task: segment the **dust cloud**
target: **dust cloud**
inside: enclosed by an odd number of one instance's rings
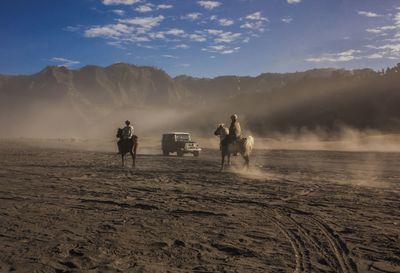
[[[363,131],[348,127],[342,127],[338,132],[329,132],[319,129],[312,131],[304,128],[299,130],[295,130],[291,133],[274,133],[269,137],[263,137],[261,136],[257,138],[257,148],[260,149],[309,150],[351,151],[354,152],[400,152],[400,134],[385,134],[375,130],[367,130]]]

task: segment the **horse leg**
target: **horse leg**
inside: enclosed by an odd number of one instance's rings
[[[244,167],[246,168],[247,171],[249,168],[249,162],[250,160],[248,155],[242,157],[245,159]]]
[[[132,159],[132,168],[135,168],[135,155],[131,150],[130,152]]]
[[[124,167],[125,166],[124,161],[124,156],[125,155],[121,154],[122,162],[122,167]]]
[[[231,164],[231,160],[230,159],[231,155],[229,152],[227,156],[228,158],[228,166],[232,165]]]
[[[133,147],[133,152],[131,152],[132,160],[133,160],[132,165],[133,169],[136,165],[136,158],[138,143],[136,142]]]
[[[222,151],[221,156],[221,166],[220,170],[221,172],[224,168],[225,155]]]

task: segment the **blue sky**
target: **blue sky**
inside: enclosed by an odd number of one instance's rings
[[[380,69],[400,62],[400,0],[200,0],[3,0],[0,4],[0,74],[29,74],[37,72],[49,65],[63,65],[75,70],[89,64],[105,66],[118,62],[155,66],[164,70],[172,76],[183,74],[212,77],[220,75],[256,75],[266,72],[290,72],[322,67],[353,68],[369,67],[375,69]]]

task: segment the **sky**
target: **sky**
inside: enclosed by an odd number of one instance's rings
[[[0,74],[33,74],[50,65],[65,66],[71,69],[78,69],[86,65],[106,66],[120,62],[160,68],[172,76],[183,74],[199,77],[214,77],[222,75],[244,75],[254,76],[267,72],[292,72],[324,67],[354,69],[363,68],[381,69],[400,63],[400,0],[163,0],[1,0],[0,5]]]

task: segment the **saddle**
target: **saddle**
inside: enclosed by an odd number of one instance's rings
[[[228,151],[229,144],[233,144],[234,149],[231,152],[235,154],[239,153],[241,149],[239,148],[242,147],[246,139],[245,138],[241,138],[235,139],[233,136],[229,135],[225,138],[225,139],[221,141],[221,151],[227,153]]]

